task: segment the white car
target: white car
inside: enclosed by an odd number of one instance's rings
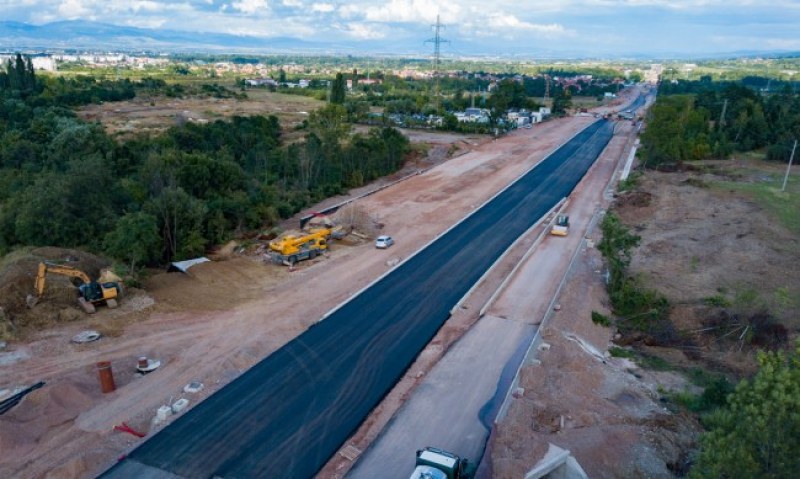
[[[386,235],[382,235],[376,238],[375,247],[381,249],[385,249],[390,247],[394,244],[394,240],[389,236]]]

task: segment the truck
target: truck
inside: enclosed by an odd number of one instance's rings
[[[467,459],[461,458],[454,454],[434,447],[427,447],[416,452],[416,467],[410,479],[470,479],[474,476],[475,468]]]
[[[551,234],[558,236],[567,236],[569,228],[569,216],[565,215],[558,215],[554,224],[551,229]]]
[[[322,254],[328,247],[327,241],[330,235],[330,230],[320,230],[301,236],[289,235],[279,240],[275,240],[269,243],[269,247],[272,252],[272,256],[274,260],[292,266],[299,261],[309,259],[313,259]]]

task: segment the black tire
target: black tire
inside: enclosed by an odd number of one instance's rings
[[[309,257],[312,261],[317,255],[317,251],[315,250],[313,250],[309,252]]]
[[[297,262],[297,256],[293,255],[294,256],[290,256],[289,261],[290,265],[295,265]]]

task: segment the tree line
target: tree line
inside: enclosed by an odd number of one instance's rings
[[[765,148],[769,160],[788,162],[793,141],[800,136],[800,96],[787,84],[782,85],[778,91],[766,92],[747,86],[741,82],[713,82],[706,78],[700,81],[665,82],[659,89],[659,99],[650,111],[646,130],[642,137],[646,166],[653,167],[667,163],[676,163],[707,158],[725,158],[735,151],[748,151]]]
[[[0,254],[24,245],[47,245],[84,248],[108,254],[134,267],[201,255],[208,246],[243,232],[272,225],[310,204],[400,169],[410,144],[404,136],[392,128],[379,128],[364,134],[352,134],[344,107],[332,104],[309,115],[306,140],[288,145],[282,142],[279,120],[273,116],[235,117],[206,124],[186,122],[156,136],[142,135],[123,142],[111,138],[99,123],[82,122],[69,107],[92,98],[71,94],[85,90],[109,91],[130,86],[126,80],[114,85],[103,82],[42,80],[24,65],[27,83],[4,83],[0,91]],[[34,86],[23,94],[19,88],[22,84]],[[132,84],[133,91],[154,86]],[[53,94],[52,83],[58,86],[60,94]],[[20,74],[12,63],[11,74]]]

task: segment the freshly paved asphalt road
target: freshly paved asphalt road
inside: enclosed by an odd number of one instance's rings
[[[569,194],[608,143],[613,133],[613,124],[599,119],[474,214],[328,317],[277,351],[141,445],[101,477],[185,478],[313,477],[389,391],[447,319],[449,311],[512,242],[562,198]]]

